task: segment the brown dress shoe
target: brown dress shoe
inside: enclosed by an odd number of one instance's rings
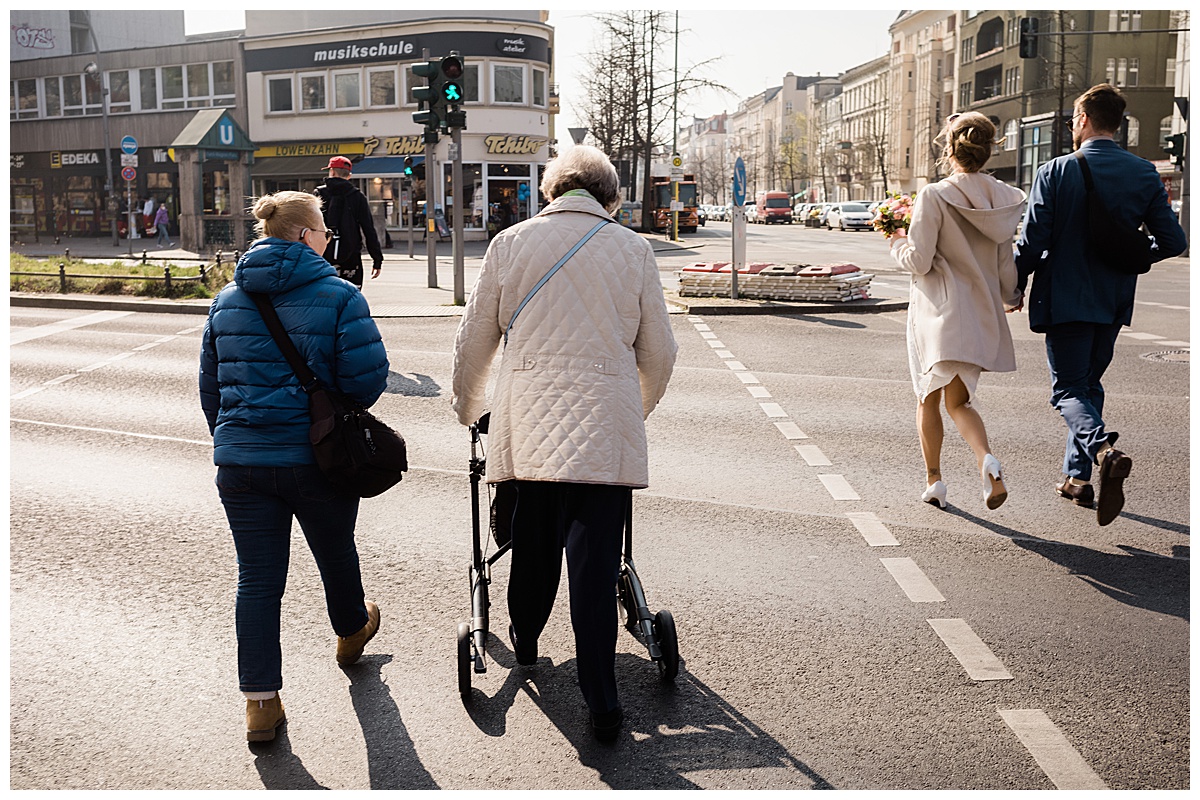
[[[1123,482],[1131,473],[1132,459],[1123,452],[1110,447],[1101,456],[1099,462],[1099,487],[1097,507],[1097,523],[1102,526],[1110,524],[1120,513],[1124,505]]]
[[[277,728],[284,723],[285,719],[284,709],[280,698],[278,694],[273,698],[266,700],[246,700],[246,713],[247,741],[271,741],[275,738]]]
[[[1095,498],[1093,486],[1089,483],[1081,485],[1076,485],[1071,483],[1068,477],[1064,476],[1063,481],[1055,487],[1056,491],[1061,497],[1072,500],[1076,504],[1083,507],[1089,508],[1093,507]]]
[[[373,601],[365,601],[365,605],[368,615],[368,621],[358,632],[347,637],[338,637],[336,656],[337,663],[341,666],[347,666],[356,663],[361,656],[366,645],[377,632],[380,624],[380,612],[378,607]]]

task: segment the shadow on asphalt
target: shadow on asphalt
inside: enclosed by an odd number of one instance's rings
[[[384,393],[415,397],[438,397],[441,393],[441,387],[429,376],[421,374],[413,373],[412,377],[389,370]]]
[[[1042,539],[978,517],[951,505],[947,512],[1010,539],[1018,546],[1035,553],[1052,562],[1067,568],[1101,593],[1115,600],[1137,608],[1190,620],[1189,598],[1190,582],[1190,548],[1174,548],[1172,558],[1126,546],[1120,546],[1128,555],[1112,554],[1077,545]],[[1133,515],[1121,514],[1134,519]]]
[[[843,319],[833,319],[817,316],[801,314],[795,314],[783,312],[778,312],[771,315],[780,318],[813,323],[818,323],[833,327],[853,329],[865,329],[867,326],[861,323]]]
[[[519,667],[507,646],[490,634],[488,652],[497,656],[492,664],[511,669],[503,685],[493,698],[474,688],[465,709],[480,730],[490,736],[502,736],[506,729],[506,717],[519,692],[525,692],[578,752],[582,764],[596,770],[601,780],[613,789],[701,789],[685,773],[758,768],[790,770],[803,776],[816,789],[834,788],[821,776],[786,750],[781,744],[682,667],[674,684],[663,683],[649,658],[618,652],[616,670],[626,718],[620,735],[613,744],[600,743],[592,734],[586,706],[579,691],[574,658],[557,665],[544,656],[532,667]]]
[[[287,721],[278,729],[274,741],[249,743],[249,748],[255,756],[255,766],[266,789],[329,789],[317,781],[307,770],[299,757],[294,754],[287,733]]]
[[[353,706],[363,731],[367,754],[370,789],[377,790],[435,789],[439,787],[421,761],[405,726],[398,707],[381,675],[382,668],[393,660],[390,655],[370,655],[362,658],[357,664],[343,669],[351,681],[349,689]]]

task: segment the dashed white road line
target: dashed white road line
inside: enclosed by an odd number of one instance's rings
[[[784,437],[790,440],[803,439],[811,438],[792,421],[786,421],[784,422],[775,422],[774,424]]]
[[[768,398],[773,397],[765,387],[756,385],[746,387],[751,396],[757,398]]]
[[[944,602],[945,598],[914,561],[910,558],[881,558],[880,561],[912,602],[917,603]]]
[[[169,441],[200,445],[212,446],[212,441],[192,440],[178,437],[148,434],[126,431],[55,423],[17,418],[10,418],[10,423],[17,423],[64,429],[101,433],[164,441]]]
[[[973,680],[981,681],[1000,680],[1012,680],[1013,676],[963,619],[931,619],[927,621]]]
[[[794,447],[809,466],[830,466],[831,464],[828,458],[820,449],[817,445],[795,445]]]
[[[1180,347],[1190,349],[1190,342],[1184,341],[1168,341],[1167,340],[1154,342],[1158,345],[1174,347]]]
[[[708,345],[714,349],[719,348],[723,348],[727,347],[721,342],[716,340],[707,340]]]
[[[743,384],[756,384],[761,382],[754,375],[748,372],[736,372],[735,374]]]
[[[819,478],[829,492],[833,499],[838,501],[857,500],[861,499],[857,493],[850,485],[843,475],[837,474],[820,474]]]
[[[746,369],[742,362],[735,360],[727,360],[723,363],[731,370],[736,371],[745,371]]]
[[[778,403],[760,403],[759,405],[768,417],[778,418],[787,417],[787,415]]]
[[[846,516],[850,519],[860,533],[871,547],[886,547],[899,546],[899,543],[883,523],[873,512],[847,512]]]
[[[1160,340],[1166,337],[1154,334],[1136,331],[1122,331],[1119,335],[1134,339],[1143,340]]]
[[[733,359],[733,354],[728,350],[716,350],[715,353],[719,358],[726,359]]]
[[[715,339],[717,338],[716,334],[709,331],[703,331],[699,333],[703,339]]]
[[[1058,790],[1102,790],[1108,788],[1098,774],[1094,771],[1043,711],[1039,709],[999,709],[999,714]]]

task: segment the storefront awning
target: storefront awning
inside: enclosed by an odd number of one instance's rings
[[[329,160],[329,156],[284,156],[256,159],[251,169],[252,177],[257,178],[271,176],[293,176],[322,177],[326,170]]]

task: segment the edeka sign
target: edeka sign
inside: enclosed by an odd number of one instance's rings
[[[533,155],[538,153],[542,146],[546,144],[546,140],[522,135],[518,136],[510,135],[490,135],[484,138],[486,153],[494,155]]]
[[[424,153],[424,143],[421,135],[408,135],[410,136],[387,137],[382,140],[372,136],[364,139],[363,152],[364,156],[370,156],[378,149],[382,147],[383,155],[415,155]]]
[[[50,164],[51,168],[60,168],[66,166],[97,165],[101,163],[98,152],[64,152],[54,151],[50,153]]]

